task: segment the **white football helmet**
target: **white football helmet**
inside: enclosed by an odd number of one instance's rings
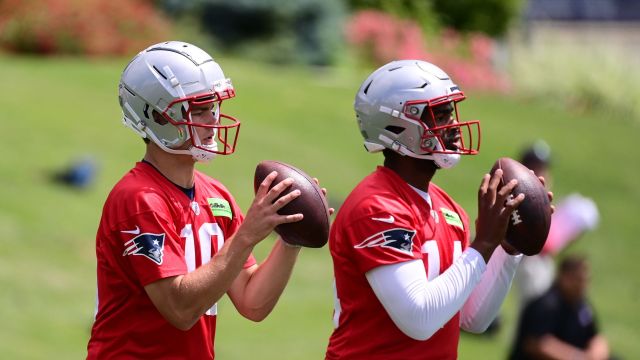
[[[363,137],[365,148],[370,152],[378,152],[388,148],[400,154],[416,158],[433,160],[438,167],[451,168],[459,162],[460,156],[477,154],[480,146],[480,128],[478,120],[459,122],[457,103],[465,99],[464,94],[443,70],[428,62],[417,60],[403,60],[389,63],[374,71],[362,84],[356,96],[354,106],[360,130]],[[440,106],[449,106],[451,113],[446,112],[447,125],[437,124],[434,109]],[[460,138],[459,145],[452,145],[451,138]],[[450,116],[455,116],[454,121],[450,122]]]
[[[153,45],[142,51],[131,61],[123,71],[119,85],[119,100],[123,113],[123,122],[139,135],[152,141],[167,152],[177,154],[190,154],[197,161],[209,161],[217,154],[227,155],[234,152],[240,124],[239,120],[220,113],[221,102],[236,95],[231,81],[225,77],[219,65],[203,50],[191,44],[175,41],[170,41]],[[192,122],[192,106],[211,105],[214,121],[208,124]],[[203,144],[196,132],[195,127],[214,129],[213,144]],[[187,141],[191,142],[186,150],[184,145]]]

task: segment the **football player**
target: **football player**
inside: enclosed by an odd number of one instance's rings
[[[221,183],[194,169],[196,162],[206,162],[217,156],[234,153],[240,121],[221,113],[221,103],[235,96],[234,86],[224,75],[220,67],[206,52],[191,44],[173,41],[153,45],[139,53],[124,69],[119,84],[119,100],[126,125],[145,140],[146,146],[144,157],[116,184],[106,200],[96,238],[97,274],[97,302],[95,319],[88,344],[88,359],[117,358],[146,359],[214,359],[214,343],[218,300],[226,293],[240,314],[256,322],[264,319],[274,307],[288,281],[300,249],[277,240],[267,259],[259,265],[252,255],[253,247],[269,235],[276,225],[302,220],[302,214],[280,215],[276,211],[301,194],[298,189],[278,199],[281,192],[292,184],[292,179],[285,179],[268,190],[278,173],[273,172],[262,182],[245,217],[227,189]]]
[[[472,332],[483,332],[496,314],[509,288],[522,255],[504,241],[509,216],[524,199],[523,193],[513,198],[509,195],[517,182],[513,180],[499,189],[502,171],[484,175],[478,191],[478,217],[475,223],[475,240],[470,242],[470,223],[466,212],[442,189],[431,181],[437,170],[455,167],[462,155],[473,155],[479,151],[480,130],[478,121],[460,121],[457,104],[466,97],[443,70],[427,62],[415,60],[390,62],[373,72],[363,83],[357,93],[354,108],[366,151],[383,152],[385,163],[360,182],[343,203],[332,227],[329,241],[335,276],[335,293],[334,328],[326,354],[326,359],[456,359],[460,328]]]

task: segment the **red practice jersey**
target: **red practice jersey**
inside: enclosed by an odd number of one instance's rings
[[[144,286],[160,279],[185,274],[208,262],[238,228],[243,219],[242,213],[225,187],[215,180],[199,172],[195,173],[195,195],[193,201],[180,189],[147,163],[140,162],[117,183],[107,198],[96,237],[97,273],[97,310],[88,346],[88,359],[213,359],[217,306],[211,307],[190,330],[184,331],[177,329],[164,319],[145,292]],[[244,267],[255,265],[255,259],[251,255]]]
[[[334,331],[330,339],[326,359],[456,359],[459,334],[459,312],[427,341],[417,341],[407,336],[394,324],[368,283],[365,274],[374,267],[419,259],[423,261],[429,282],[445,271],[469,244],[469,226],[467,213],[442,190],[431,182],[428,191],[433,207],[394,172],[384,167],[378,167],[376,171],[367,177],[352,191],[341,208],[331,229],[329,244],[334,266],[336,297],[334,315]]]

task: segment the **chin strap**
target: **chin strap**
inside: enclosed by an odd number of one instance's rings
[[[211,152],[217,150],[217,146],[213,145],[209,146],[202,145],[202,147],[207,148],[212,150],[213,151],[209,151],[198,148],[194,146],[189,147],[189,152],[190,152],[194,160],[200,162],[208,162],[215,158],[217,154],[218,153]]]
[[[442,168],[446,169],[451,168],[458,164],[461,158],[461,154],[445,154],[439,153],[437,154],[433,154],[434,162],[441,168]]]

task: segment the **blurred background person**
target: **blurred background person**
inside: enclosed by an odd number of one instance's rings
[[[590,278],[590,271],[588,263],[585,257],[574,255],[569,255],[561,262],[558,268],[558,274],[552,287],[541,296],[534,299],[525,307],[521,315],[516,339],[512,350],[508,359],[609,359],[609,346],[607,340],[600,334],[593,308],[587,298],[588,287]]]
[[[524,257],[516,273],[515,280],[519,303],[521,309],[531,300],[543,294],[552,284],[555,273],[554,257],[585,232],[593,229],[597,226],[599,219],[599,213],[594,202],[590,199],[574,193],[565,198],[558,201],[552,220],[548,237],[542,250],[538,255]],[[550,171],[551,159],[551,151],[549,145],[542,140],[538,140],[532,145],[524,148],[519,161],[537,174],[545,178],[547,187],[550,188],[553,181]]]
[[[599,213],[594,201],[574,192],[557,203],[555,212],[553,214],[548,237],[543,248],[539,254],[531,256],[524,256],[516,272],[514,281],[518,302],[518,311],[522,310],[531,300],[541,295],[551,287],[555,274],[555,258],[561,251],[587,231],[592,230],[597,226],[599,219]],[[532,144],[523,148],[519,158],[520,162],[538,175],[545,178],[547,188],[551,189],[553,178],[550,172],[551,162],[551,148],[544,140],[537,140]],[[498,316],[487,330],[486,334],[490,335],[496,333],[501,327],[502,316]]]

